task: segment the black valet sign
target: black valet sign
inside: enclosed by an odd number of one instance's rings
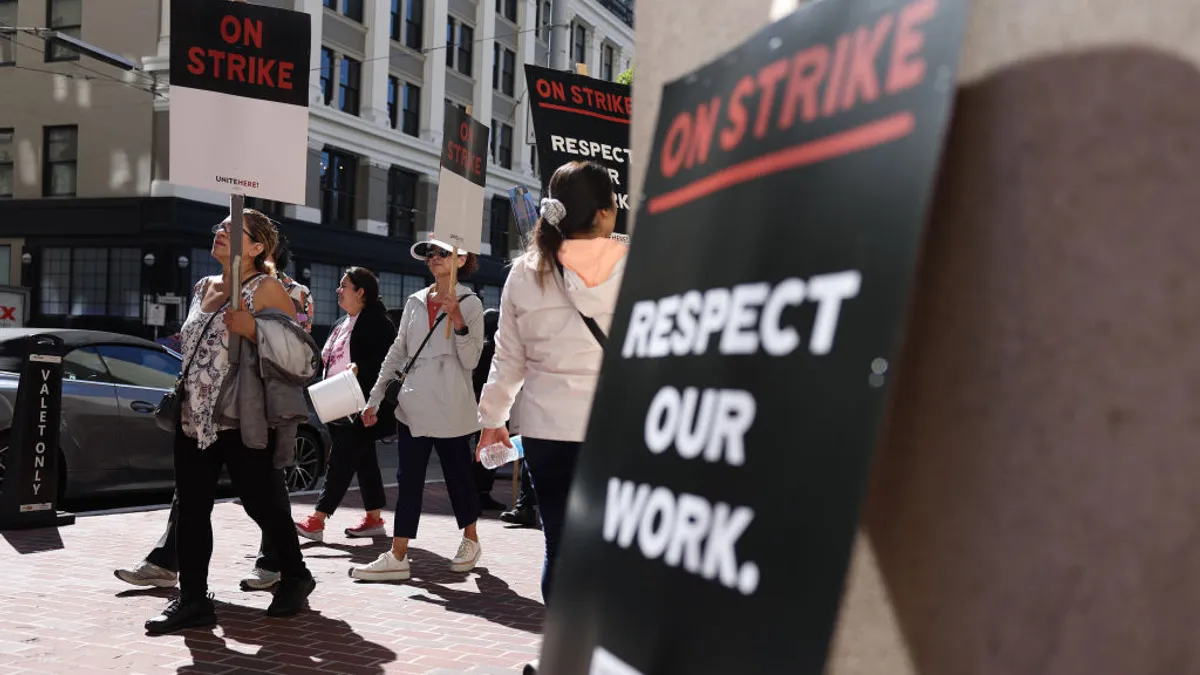
[[[665,87],[638,225],[574,487],[547,620],[541,672],[550,674],[643,675],[666,673],[823,673],[887,391],[888,366],[897,350],[953,93],[968,0],[828,0],[805,6],[699,70]]]
[[[57,511],[58,480],[58,455],[62,400],[62,342],[55,336],[35,335],[25,339],[27,352],[17,389],[7,452],[5,457],[5,470],[0,488],[0,529],[19,529],[69,524]]]

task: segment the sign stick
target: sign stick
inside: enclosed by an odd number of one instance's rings
[[[457,282],[457,271],[459,258],[457,252],[457,245],[451,243],[452,249],[451,257],[450,286],[449,292],[457,298],[457,292],[456,288]],[[452,321],[447,320],[446,325],[446,337],[450,339],[453,329]]]
[[[230,223],[228,227],[230,251],[229,276],[227,280],[231,308],[241,309],[241,265],[243,253],[242,244],[244,225],[244,196],[239,194],[230,194]],[[231,364],[238,362],[241,340],[232,334],[229,344],[229,360]]]

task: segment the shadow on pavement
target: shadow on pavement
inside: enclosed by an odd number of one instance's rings
[[[391,548],[392,540],[390,536],[373,537],[369,545],[353,545],[334,542],[316,542],[304,541],[301,545],[301,549],[305,558],[324,559],[334,558],[345,559],[348,563],[356,565],[372,562],[382,553]],[[341,552],[338,554],[323,554],[318,551],[323,548],[330,549]]]
[[[23,555],[41,553],[63,549],[64,545],[61,536],[57,527],[49,527],[29,530],[7,531],[0,533],[14,550]]]
[[[425,551],[410,548],[409,555],[412,561],[414,578],[405,583],[435,596],[413,595],[412,600],[439,605],[451,612],[476,616],[509,628],[541,635],[545,607],[539,602],[519,595],[503,580],[491,574],[486,567],[476,568],[472,573],[477,576],[479,593],[450,588],[445,584],[462,584],[471,576],[449,571],[450,560]]]
[[[289,619],[273,619],[264,617],[261,610],[218,602],[217,609],[222,636],[209,631],[190,630],[183,633],[184,643],[191,652],[193,663],[177,669],[178,674],[209,673],[219,670],[243,673],[316,672],[320,671],[347,672],[346,667],[352,668],[352,672],[367,675],[384,674],[386,664],[396,661],[397,654],[389,648],[366,640],[345,621],[329,618],[316,611],[308,611]],[[250,654],[228,647],[227,640],[259,647],[256,653]]]

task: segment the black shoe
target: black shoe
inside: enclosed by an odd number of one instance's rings
[[[184,601],[181,596],[170,602],[161,614],[145,622],[145,629],[149,634],[158,635],[170,633],[189,628],[214,626],[217,622],[214,605],[210,596]]]
[[[480,494],[480,502],[482,510],[489,511],[505,511],[508,507],[495,499],[489,494]]]
[[[539,526],[538,519],[535,509],[530,507],[520,507],[502,513],[499,517],[501,521],[526,527],[535,528]]]
[[[297,615],[304,607],[306,600],[316,587],[316,580],[309,576],[302,579],[286,578],[280,583],[272,601],[266,612],[267,616],[278,617],[287,617]]]

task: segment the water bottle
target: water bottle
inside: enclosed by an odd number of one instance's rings
[[[480,461],[485,468],[490,470],[511,462],[523,456],[523,449],[521,435],[509,437],[513,447],[509,447],[502,443],[495,443],[484,448],[480,453]]]

